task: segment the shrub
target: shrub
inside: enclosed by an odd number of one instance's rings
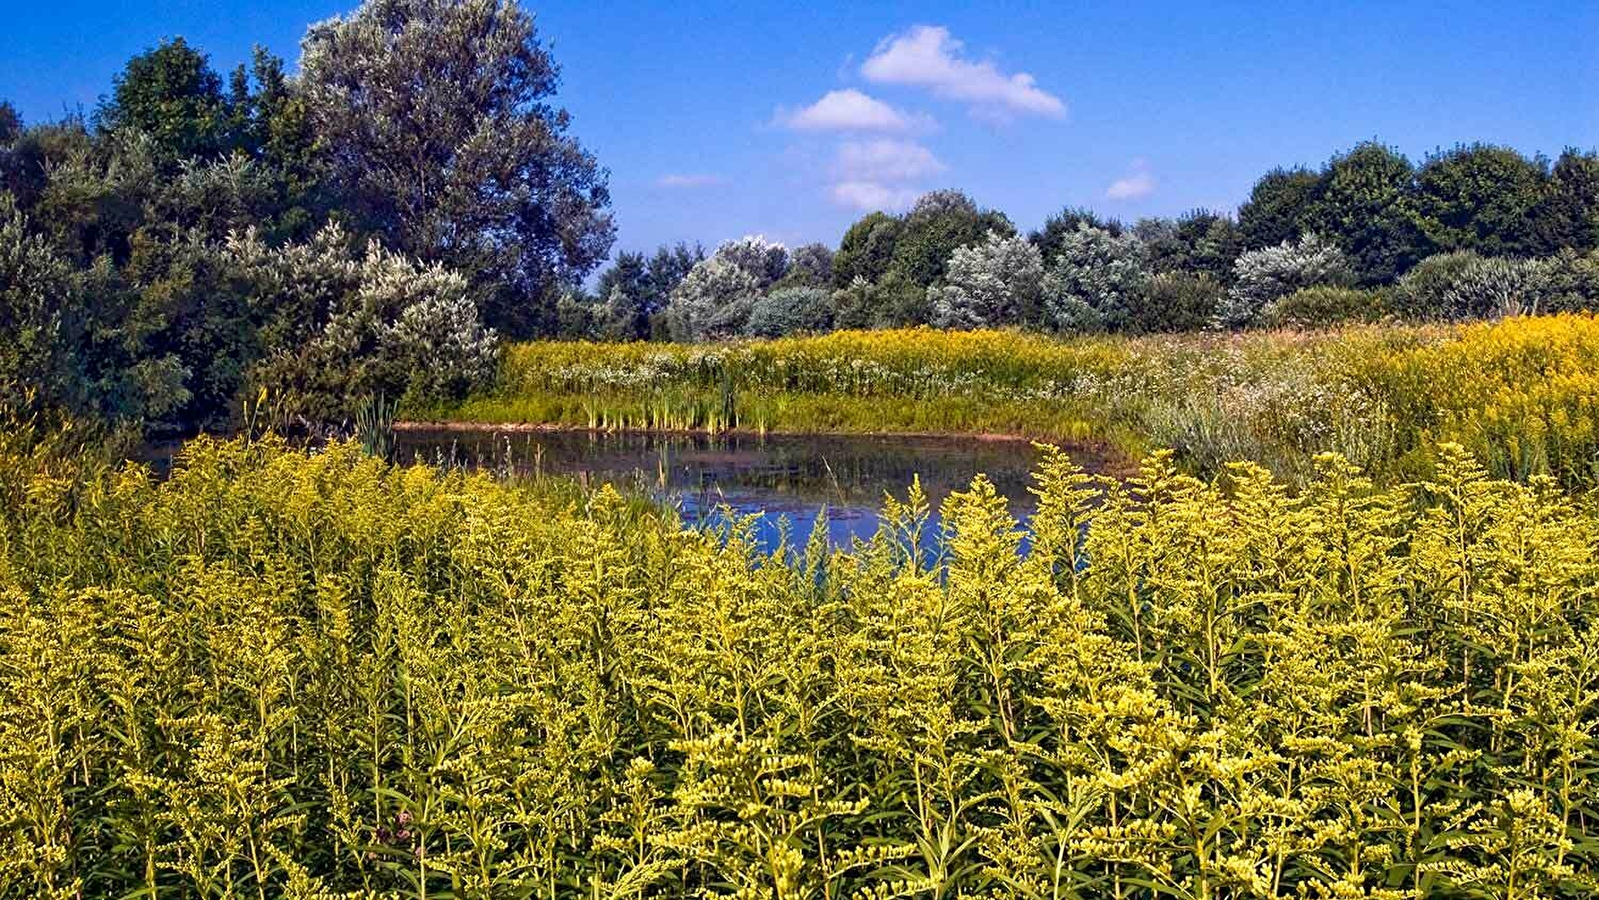
[[[1354,283],[1355,277],[1348,258],[1337,246],[1313,234],[1302,238],[1297,242],[1285,241],[1277,246],[1242,253],[1234,264],[1235,283],[1218,309],[1217,323],[1223,327],[1236,329],[1256,324],[1268,304],[1299,289],[1319,285],[1347,286]]]
[[[1317,328],[1356,322],[1372,322],[1381,319],[1388,309],[1386,292],[1377,290],[1321,285],[1301,289],[1289,295],[1279,298],[1268,305],[1262,316],[1262,323],[1270,327]]]
[[[1172,271],[1158,273],[1147,279],[1136,297],[1131,318],[1132,330],[1145,333],[1200,331],[1212,323],[1225,291],[1222,285],[1209,274]]]
[[[9,193],[0,192],[0,398],[22,398],[31,391],[33,404],[81,412],[89,397],[84,373],[81,369],[86,311],[82,305],[81,286],[71,265],[57,254],[43,238],[29,234],[27,219],[16,207]]]
[[[984,243],[958,248],[952,254],[947,268],[946,284],[929,289],[928,298],[933,310],[933,325],[949,328],[972,328],[1035,323],[1039,320],[1044,273],[1042,259],[1036,246],[1020,236],[1006,237],[991,230]]]
[[[1005,498],[982,476],[944,502],[937,546],[923,544],[930,503],[918,488],[886,504],[876,537],[841,551],[820,544],[763,555],[746,527],[700,532],[611,490],[502,485],[485,476],[382,464],[346,442],[309,454],[268,441],[190,444],[168,480],[136,467],[69,477],[27,455],[0,454],[0,772],[0,868],[9,897],[50,897],[815,897],[1001,897],[1253,897],[1580,898],[1599,860],[1596,664],[1595,511],[1549,487],[1492,481],[1459,446],[1442,445],[1423,485],[1379,489],[1339,455],[1324,455],[1299,493],[1245,463],[1208,482],[1181,475],[1165,453],[1149,457],[1129,479],[1096,483],[1053,447],[1042,449],[1028,551]]]
[[[745,331],[748,335],[762,337],[778,337],[791,334],[824,332],[830,328],[832,311],[830,293],[820,287],[783,287],[766,293],[754,302]]]
[[[455,283],[419,284],[414,301],[405,304],[393,322],[378,324],[377,356],[393,369],[393,382],[405,385],[405,395],[421,400],[455,399],[486,380],[494,369],[498,347],[494,331],[481,328],[474,305],[462,281]]]
[[[878,281],[872,283],[858,276],[846,286],[833,293],[832,302],[834,326],[840,328],[879,328],[927,322],[932,316],[926,291],[898,270],[890,270]]]
[[[1447,296],[1463,273],[1478,263],[1481,257],[1471,249],[1429,256],[1412,267],[1395,285],[1392,296],[1395,312],[1405,318],[1413,320],[1443,320],[1451,317]]]
[[[1467,263],[1456,274],[1443,296],[1444,314],[1453,320],[1488,319],[1537,312],[1546,288],[1545,266],[1541,261],[1491,257],[1480,257]]]
[[[1599,309],[1599,249],[1581,253],[1570,248],[1564,248],[1556,254],[1543,260],[1543,294],[1541,310],[1547,312],[1561,312]]]
[[[1084,332],[1126,329],[1131,319],[1131,308],[1147,277],[1141,241],[1130,234],[1117,235],[1107,230],[1080,223],[1076,230],[1059,238],[1059,253],[1047,262],[1048,268],[1043,290],[1048,322],[1059,331]]]
[[[454,399],[492,374],[495,336],[481,326],[464,277],[439,265],[423,265],[369,242],[362,257],[355,257],[353,243],[331,225],[306,244],[268,250],[252,232],[232,241],[228,251],[253,284],[256,302],[265,305],[280,297],[284,312],[273,315],[265,332],[274,342],[252,373],[252,382],[276,394],[287,411],[314,421],[338,421],[347,417],[362,396],[375,393],[431,400]]]

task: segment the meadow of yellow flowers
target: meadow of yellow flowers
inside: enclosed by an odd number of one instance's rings
[[[411,411],[420,417],[493,423],[532,422],[603,428],[726,429],[834,431],[1001,432],[1055,440],[1104,440],[1137,456],[1171,447],[1185,470],[1212,474],[1231,459],[1255,459],[1295,485],[1314,476],[1316,455],[1336,451],[1384,482],[1423,477],[1432,469],[1439,441],[1460,442],[1501,478],[1551,474],[1569,486],[1592,484],[1599,475],[1599,445],[1594,416],[1599,399],[1599,324],[1588,314],[1575,314],[1463,325],[1379,325],[1320,332],[1257,332],[1129,338],[1116,336],[1061,339],[1015,332],[878,331],[705,345],[534,342],[508,348],[496,389],[451,408]]]
[[[887,505],[875,539],[839,550],[817,543],[764,555],[741,528],[704,532],[612,492],[520,487],[477,475],[388,466],[345,444],[307,453],[279,440],[190,443],[167,480],[136,466],[105,468],[0,444],[0,897],[287,898],[760,897],[1309,898],[1573,898],[1594,896],[1599,844],[1599,514],[1544,476],[1497,481],[1460,444],[1415,445],[1436,463],[1422,483],[1379,487],[1341,456],[1318,454],[1295,492],[1255,464],[1232,464],[1199,481],[1156,452],[1127,483],[1090,479],[1059,452],[1044,451],[1029,554],[1000,496],[981,478],[946,502],[940,546],[922,546],[926,502],[915,488]],[[1394,392],[1384,414],[1431,409],[1416,435],[1519,441],[1499,465],[1561,468],[1586,444],[1579,364],[1591,350],[1591,320],[1567,319],[1421,334],[1219,343],[1245,359],[1335,359],[1361,345],[1390,354],[1346,363]],[[793,355],[741,348],[764,379],[840,378],[851,396],[935,389],[960,377],[1035,386],[1046,364],[1063,385],[1155,346],[1031,342],[1011,336],[886,334],[795,343]],[[808,363],[855,342],[881,343],[880,371],[824,374]],[[992,362],[925,370],[943,349]],[[1491,387],[1508,372],[1542,379],[1510,394]],[[1551,424],[1541,437],[1518,436],[1530,418]],[[714,383],[717,365],[682,351]],[[1480,427],[1465,423],[1466,409],[1492,410]],[[1104,360],[1069,372],[1057,360]]]

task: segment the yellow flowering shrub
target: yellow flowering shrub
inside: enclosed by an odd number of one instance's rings
[[[1542,479],[1494,481],[1462,447],[1442,444],[1428,482],[1380,489],[1340,456],[1321,455],[1302,491],[1292,493],[1257,464],[1234,464],[1202,482],[1157,453],[1125,484],[1090,479],[1056,451],[1044,452],[1029,551],[996,490],[982,478],[947,501],[939,546],[924,545],[927,502],[917,489],[886,502],[879,536],[843,550],[816,543],[763,556],[745,531],[696,532],[615,494],[526,490],[476,475],[384,466],[346,444],[307,454],[276,442],[192,442],[166,481],[135,467],[62,473],[9,446],[0,456],[0,897],[661,897],[1572,898],[1593,896],[1599,848],[1599,515]]]

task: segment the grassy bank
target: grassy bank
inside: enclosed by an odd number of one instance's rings
[[[412,411],[423,418],[487,423],[549,423],[582,427],[869,432],[996,432],[1063,440],[1105,440],[1136,456],[1156,447],[1174,448],[1183,464],[1208,473],[1230,459],[1253,459],[1298,482],[1310,476],[1317,452],[1336,451],[1385,479],[1420,477],[1433,467],[1431,448],[1439,441],[1458,441],[1484,460],[1494,474],[1518,479],[1547,472],[1572,485],[1593,482],[1599,453],[1599,325],[1589,316],[1558,316],[1462,326],[1374,326],[1335,331],[1059,340],[1020,333],[912,331],[862,332],[702,346],[536,342],[509,347],[495,391],[449,408]]]
[[[918,504],[890,508],[878,539],[846,553],[815,544],[789,562],[760,555],[739,533],[723,541],[602,492],[540,495],[468,474],[388,467],[343,444],[309,456],[279,444],[193,443],[168,480],[0,452],[0,897],[54,897],[945,897],[1590,897],[1599,855],[1599,603],[1595,515],[1551,488],[1492,481],[1462,452],[1446,450],[1435,483],[1380,491],[1333,458],[1296,498],[1254,467],[1235,467],[1215,486],[1181,476],[1157,457],[1131,483],[1087,484],[1059,457],[1045,458],[1032,553],[1022,558],[1003,501],[982,481],[947,502],[947,551],[931,571],[916,547]]]

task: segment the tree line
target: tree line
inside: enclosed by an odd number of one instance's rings
[[[1599,153],[1568,149],[1554,161],[1487,144],[1464,145],[1431,154],[1419,165],[1375,140],[1333,157],[1321,169],[1276,169],[1262,176],[1235,214],[1199,209],[1174,218],[1145,218],[1131,224],[1069,207],[1024,236],[1008,217],[955,190],[929,192],[902,216],[875,211],[849,226],[836,249],[813,243],[792,251],[753,236],[726,243],[710,255],[664,247],[655,260],[624,253],[601,277],[597,291],[563,297],[558,326],[571,337],[695,340],[840,329],[924,325],[956,328],[1021,326],[1068,332],[1154,332],[1259,326],[1318,326],[1349,320],[1482,318],[1510,313],[1592,308],[1599,300]]]
[[[366,1],[357,10],[307,29],[296,74],[263,48],[224,77],[200,49],[176,37],[130,59],[95,109],[37,123],[24,122],[11,104],[0,103],[0,395],[10,407],[45,407],[164,431],[221,426],[238,413],[239,398],[267,388],[295,415],[312,422],[347,415],[356,396],[460,391],[491,373],[497,340],[554,332],[556,300],[608,256],[614,237],[606,172],[571,134],[569,116],[551,102],[560,74],[529,13],[513,2]]]

